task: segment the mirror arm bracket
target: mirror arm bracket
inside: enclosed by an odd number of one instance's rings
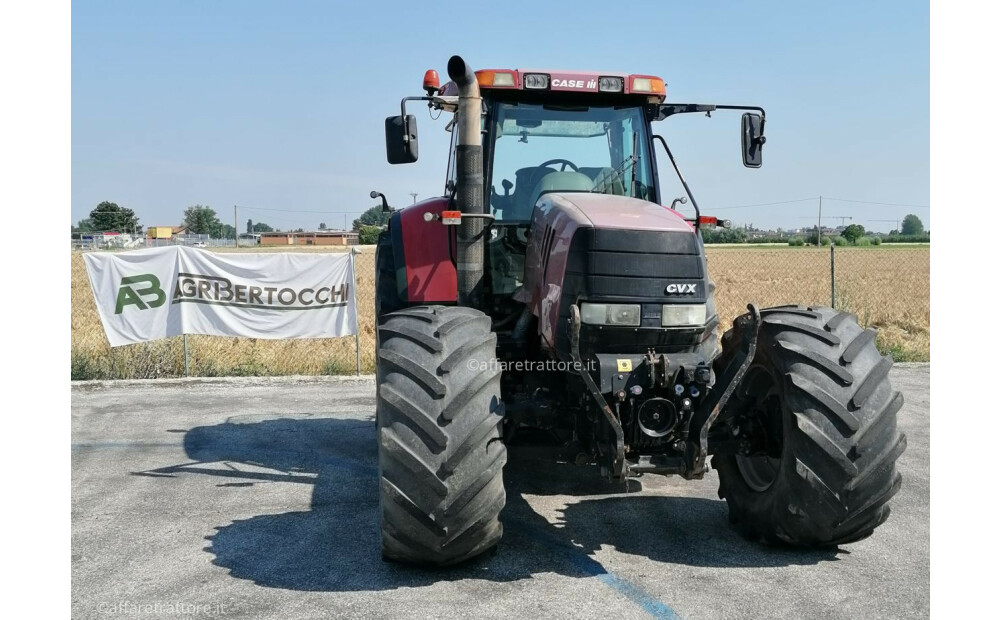
[[[427,101],[429,107],[435,98],[427,96],[416,96],[412,97],[405,97],[401,99],[400,106],[404,129],[404,144],[409,144],[409,130],[407,118],[406,105],[406,101]]]
[[[709,104],[697,104],[671,103],[656,106],[654,121],[660,121],[664,120],[668,117],[677,114],[703,112],[710,116],[711,112],[718,110],[741,110],[758,112],[761,115],[762,123],[765,118],[765,113],[764,109],[758,106],[723,105]]]
[[[679,179],[684,189],[691,201],[692,205],[696,212],[695,219],[695,230],[700,231],[700,209],[695,198],[681,172],[665,139],[662,136],[654,134],[653,139],[658,140],[664,148]]]

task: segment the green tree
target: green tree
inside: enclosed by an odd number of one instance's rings
[[[77,224],[71,227],[71,231],[75,233],[80,232],[89,232],[94,230],[92,222],[89,218],[85,218],[78,221]]]
[[[221,224],[218,233],[218,238],[227,239],[235,239],[236,234],[236,230],[234,226],[227,224]]]
[[[183,217],[183,222],[188,228],[190,233],[197,234],[206,234],[216,238],[220,234],[222,224],[214,210],[210,206],[197,205],[193,205],[184,210]]]
[[[353,230],[360,232],[362,226],[382,226],[388,224],[390,213],[382,211],[380,204],[367,209],[358,219],[353,220]]]
[[[851,244],[855,244],[859,239],[865,235],[865,231],[864,227],[858,224],[852,224],[844,228],[844,229],[841,233],[841,237]]]
[[[275,232],[273,228],[265,223],[258,222],[253,224],[253,233],[271,232]]]
[[[924,232],[924,227],[922,222],[918,216],[914,214],[909,214],[902,220],[901,231],[902,235],[922,235]]]
[[[94,231],[108,231],[135,232],[141,230],[139,221],[133,210],[121,207],[117,204],[109,201],[102,201],[90,213],[88,218]]]
[[[375,245],[378,241],[378,237],[381,231],[381,226],[369,225],[361,225],[359,232],[359,245]]]

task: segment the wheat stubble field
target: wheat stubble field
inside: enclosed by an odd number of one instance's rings
[[[862,325],[877,327],[879,348],[901,361],[930,361],[930,249],[926,246],[882,247],[836,249],[836,306],[857,314]],[[763,307],[792,303],[830,305],[830,249],[745,246],[707,247],[709,271],[716,283],[717,306],[724,327],[751,302]],[[196,376],[223,376],[352,374],[356,372],[355,337],[317,340],[275,340],[188,336],[189,374]],[[112,349],[108,344],[96,310],[81,252],[71,253],[71,376],[75,379],[128,379],[184,376],[183,346],[181,337]],[[372,373],[374,366],[374,247],[362,247],[357,257],[357,289],[359,314],[361,373]],[[298,247],[257,248],[249,250],[222,249],[218,251],[338,251],[334,248]]]
[[[861,325],[879,329],[877,344],[883,352],[892,354],[897,361],[930,361],[930,246],[883,246],[873,247],[839,247],[835,249],[836,287],[834,295],[835,307],[857,314]],[[830,306],[831,302],[830,248],[713,247],[707,246],[709,272],[716,282],[718,311],[725,327],[731,325],[732,318],[745,311],[748,301],[761,307],[798,303]]]

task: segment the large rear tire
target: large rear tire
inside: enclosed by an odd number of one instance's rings
[[[383,559],[441,567],[468,560],[496,546],[503,534],[499,514],[505,503],[502,470],[507,455],[498,430],[504,413],[500,397],[500,372],[495,363],[496,336],[491,330],[491,319],[478,310],[462,307],[418,306],[387,314],[379,328],[377,419],[380,484],[380,526]]]
[[[875,330],[862,330],[855,316],[829,308],[788,306],[763,310],[756,356],[739,389],[727,405],[727,412],[755,420],[767,434],[768,455],[752,456],[719,455],[712,458],[720,480],[719,496],[727,501],[732,522],[749,539],[811,547],[833,546],[864,539],[889,517],[889,499],[900,489],[901,477],[894,464],[906,446],[905,436],[897,430],[896,418],[903,401],[901,394],[893,389],[887,377],[893,361],[880,355],[874,346]],[[729,360],[740,343],[735,328],[723,336],[723,352],[717,370]]]

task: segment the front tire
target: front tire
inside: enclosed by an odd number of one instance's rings
[[[495,363],[496,336],[491,330],[491,319],[478,310],[463,307],[419,306],[387,314],[379,328],[377,411],[381,546],[384,559],[415,564],[442,566],[463,562],[495,547],[503,534],[499,514],[505,503],[502,469],[507,454],[498,429],[504,413],[500,397],[500,372]]]
[[[732,522],[749,539],[811,547],[833,546],[864,539],[889,517],[889,499],[900,489],[901,477],[894,464],[907,445],[905,436],[897,430],[896,418],[903,401],[901,394],[893,389],[887,377],[893,361],[880,355],[874,345],[875,330],[862,330],[854,315],[827,308],[780,307],[763,310],[756,355],[740,387],[727,405],[727,415],[736,414],[766,435],[766,453],[749,456],[717,455],[712,459],[720,480],[719,496],[727,501]],[[740,340],[734,328],[723,337],[722,366],[731,357]]]

